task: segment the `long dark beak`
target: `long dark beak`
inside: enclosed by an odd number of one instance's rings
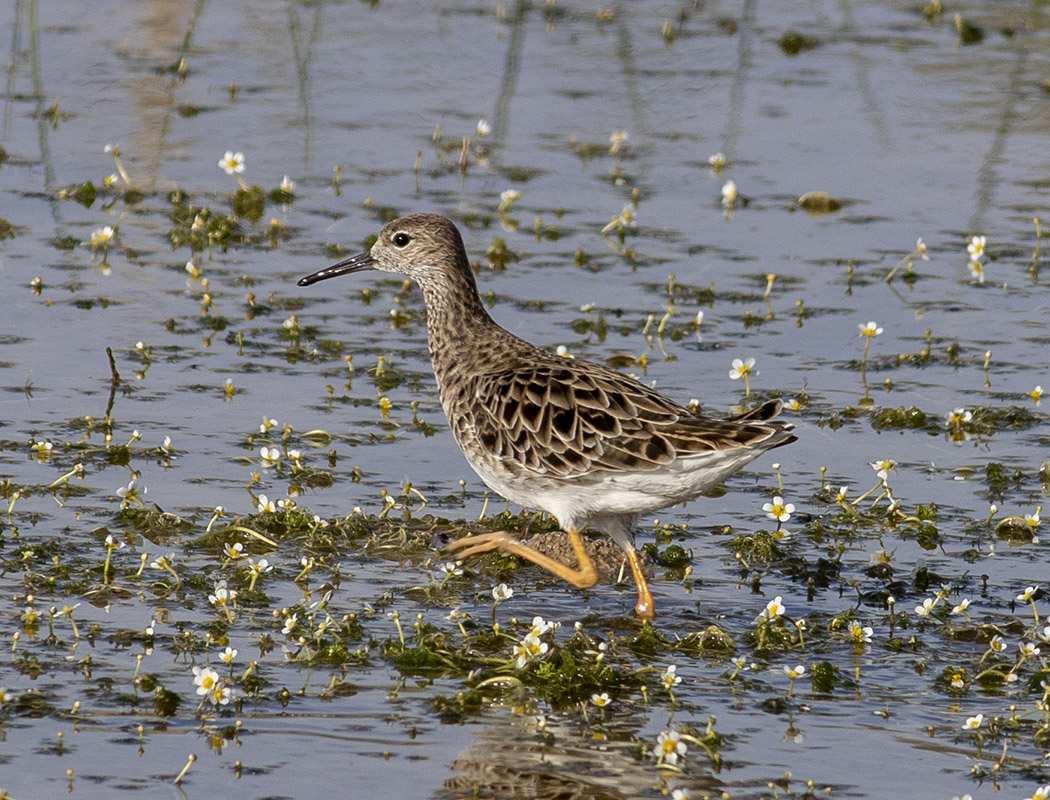
[[[375,262],[370,253],[366,252],[345,259],[341,261],[302,278],[298,282],[298,286],[307,286],[323,280],[354,272],[375,269]]]

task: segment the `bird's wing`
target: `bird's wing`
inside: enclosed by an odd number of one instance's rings
[[[452,422],[461,443],[474,440],[509,466],[515,463],[526,470],[556,477],[570,477],[596,470],[654,470],[683,456],[757,445],[787,427],[781,423],[763,423],[780,409],[778,400],[763,414],[754,412],[740,420],[719,420],[694,414],[632,378],[592,363],[579,370],[572,361],[562,365],[518,365],[480,375],[461,386],[465,396],[456,405],[461,411]]]

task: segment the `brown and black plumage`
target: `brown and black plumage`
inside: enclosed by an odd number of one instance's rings
[[[581,532],[589,527],[609,535],[625,552],[638,589],[637,614],[652,619],[653,603],[634,544],[636,517],[697,497],[767,450],[796,441],[790,424],[773,419],[783,407],[777,399],[736,417],[717,419],[696,414],[626,375],[591,362],[561,357],[510,334],[492,319],[482,303],[460,234],[453,223],[438,214],[417,214],[388,222],[369,252],[353,256],[298,281],[302,286],[355,271],[378,270],[406,275],[421,287],[426,305],[429,349],[443,407],[452,431],[469,464],[488,486],[513,502],[552,513],[569,536],[579,564],[575,569],[532,549],[505,532],[467,536],[449,546],[460,559],[499,549],[526,558],[581,588],[598,581],[594,565],[584,548]]]

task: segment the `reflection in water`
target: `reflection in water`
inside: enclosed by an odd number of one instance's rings
[[[538,800],[624,800],[654,794],[662,788],[687,788],[694,798],[719,790],[721,784],[712,777],[672,777],[664,786],[650,756],[641,752],[644,746],[637,739],[639,717],[608,715],[609,725],[599,728],[604,739],[596,738],[595,729],[561,715],[551,714],[543,718],[542,729],[537,727],[538,717],[508,717],[504,714],[492,713],[477,730],[471,743],[451,765],[458,774],[445,782],[444,790],[434,795],[445,800],[485,797]]]

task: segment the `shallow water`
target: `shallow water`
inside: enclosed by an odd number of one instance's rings
[[[507,785],[588,786],[596,797],[657,796],[672,788],[768,797],[767,782],[792,773],[781,794],[804,796],[806,780],[835,797],[992,797],[1027,797],[1050,778],[1043,735],[1006,723],[985,729],[983,750],[962,726],[969,715],[1036,720],[1042,653],[1020,667],[1020,684],[941,692],[934,678],[949,666],[987,667],[960,616],[927,625],[911,610],[944,583],[949,607],[969,596],[973,621],[1003,629],[1011,649],[1038,636],[1020,591],[1049,581],[1044,543],[999,540],[984,518],[1031,514],[1046,501],[1050,441],[1044,409],[1028,393],[1049,383],[1050,289],[1036,222],[1050,205],[1050,18],[1038,3],[958,4],[928,21],[914,3],[674,4],[185,3],[20,3],[1,12],[9,53],[0,136],[0,217],[14,227],[1,243],[0,476],[23,491],[0,525],[4,641],[21,640],[0,662],[0,682],[13,696],[0,713],[0,788],[21,799],[71,791],[82,798],[161,788],[197,753],[180,791],[187,795],[310,796],[343,791],[371,797],[510,796]],[[458,222],[496,319],[529,340],[598,361],[613,359],[671,396],[719,414],[745,402],[743,386],[727,377],[733,358],[757,358],[754,393],[810,398],[792,413],[800,441],[779,452],[785,498],[797,505],[787,552],[803,563],[839,560],[834,579],[813,589],[787,562],[743,575],[723,526],[743,535],[770,526],[760,507],[778,487],[767,457],[729,482],[727,494],[659,514],[660,522],[689,526],[694,584],[656,570],[657,630],[671,640],[718,623],[756,669],[731,682],[729,659],[662,652],[652,665],[679,664],[678,710],[662,696],[621,693],[603,714],[512,701],[444,722],[431,700],[466,690],[466,679],[408,677],[376,653],[362,666],[305,671],[281,649],[259,649],[262,634],[292,648],[270,611],[300,603],[299,548],[293,541],[264,552],[277,569],[266,585],[267,604],[243,610],[227,632],[243,663],[257,659],[269,685],[241,707],[196,714],[191,662],[170,644],[222,617],[204,598],[225,571],[220,553],[195,546],[217,505],[243,516],[256,510],[252,494],[289,495],[292,466],[264,467],[258,455],[288,424],[308,466],[330,471],[336,483],[295,497],[315,515],[378,514],[407,479],[442,517],[472,519],[504,509],[470,472],[447,431],[428,366],[421,294],[370,273],[300,290],[294,281],[345,252],[357,252],[392,214],[442,212]],[[333,609],[363,615],[366,642],[395,636],[388,610],[446,628],[451,599],[428,604],[409,590],[436,580],[425,557],[346,550]],[[499,619],[543,617],[619,635],[634,600],[629,586],[577,591],[523,567]],[[216,165],[227,149],[245,153],[244,181],[271,191],[288,175],[295,200],[273,201],[225,247],[172,246],[173,191],[226,216],[238,182]],[[896,460],[890,483],[907,514],[936,503],[939,537],[933,547],[907,524],[860,527],[855,536],[820,536],[837,511],[820,487],[848,485],[851,500],[877,483],[869,461]],[[639,751],[676,724],[704,729],[710,716],[724,738],[722,771],[694,749],[678,777]],[[807,649],[771,654],[747,644],[755,616],[776,596],[811,628]],[[133,469],[151,502],[192,522],[186,531],[153,542],[117,515]],[[127,702],[136,655],[184,699],[173,717]],[[134,577],[141,554],[175,552],[180,571],[202,582],[181,596]],[[942,420],[953,408],[1023,409],[1029,416],[952,439]],[[788,703],[783,665],[824,661],[858,682],[825,694],[799,679]],[[130,543],[115,554],[125,595],[61,573],[102,564],[106,530]],[[455,603],[485,622],[494,579],[477,571],[461,578]],[[876,430],[869,409],[916,407],[931,417],[927,429]],[[874,640],[855,649],[826,626],[852,608]],[[882,591],[895,594],[913,651],[894,649]],[[76,625],[96,635],[76,643],[64,618],[49,640],[46,608],[76,605]],[[138,198],[101,185],[116,168],[104,145],[117,145]],[[915,281],[883,280],[922,236],[930,261],[913,258]],[[840,211],[812,216],[794,202],[812,190],[843,200]],[[600,233],[628,204],[635,221],[618,252]],[[966,244],[987,235],[983,284],[970,273]],[[156,648],[119,644],[118,633],[143,630],[158,619]],[[45,490],[80,461],[86,468],[70,496]],[[485,252],[498,236],[519,259],[493,270]],[[36,637],[20,621],[30,591],[45,615]],[[122,381],[112,396],[112,442],[100,425],[111,401],[110,346]],[[104,225],[118,230],[105,259],[87,243]],[[100,190],[91,204],[62,197],[89,180]],[[895,582],[871,574],[880,550],[891,555]],[[982,30],[981,42],[963,44],[953,14]],[[858,325],[877,321],[864,370]],[[238,718],[244,730],[222,747],[211,735]],[[794,56],[780,45],[790,31],[813,40]],[[658,336],[672,273],[676,287],[666,335]],[[730,178],[741,195],[731,214],[719,201]],[[358,692],[324,696],[334,672]],[[990,487],[987,464],[1004,465],[1003,487]],[[547,714],[547,741],[529,723],[533,714]],[[39,714],[26,705],[38,690],[48,702]],[[500,192],[523,194],[501,215]],[[112,455],[138,431],[128,460]],[[208,286],[184,270],[191,256]],[[49,457],[29,445],[49,438]],[[615,155],[609,137],[629,136]]]

